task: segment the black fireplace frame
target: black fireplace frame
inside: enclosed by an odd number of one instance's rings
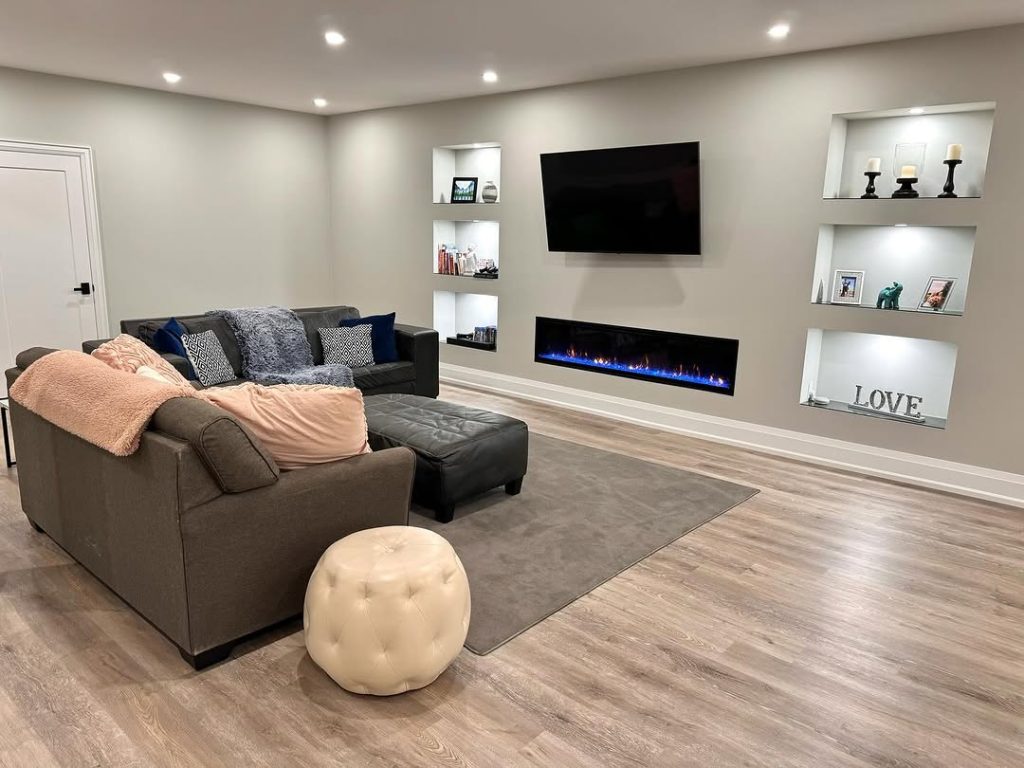
[[[633,371],[625,371],[560,360],[549,359],[542,357],[538,348],[538,335],[542,321],[557,323],[573,324],[616,332],[625,332],[653,336],[664,335],[696,340],[710,340],[732,344],[735,348],[736,364],[738,368],[739,340],[726,338],[682,333],[655,329],[633,327],[566,319],[537,316],[535,320],[534,349],[534,362],[602,374],[613,375],[635,380],[640,380],[709,392],[722,395],[735,396],[736,372],[732,372],[728,387],[722,387],[679,379],[655,376]]]

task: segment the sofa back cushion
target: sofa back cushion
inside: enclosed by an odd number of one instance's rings
[[[285,384],[268,386],[246,383],[241,385],[203,390],[198,395],[233,414],[252,431],[282,469],[296,469],[335,461],[370,452],[362,393],[357,388],[323,385],[303,385]]]
[[[201,459],[222,490],[229,493],[237,493],[269,485],[277,481],[281,472],[270,454],[255,436],[229,413],[205,400],[180,398],[164,403],[154,414],[150,428],[189,443]]]

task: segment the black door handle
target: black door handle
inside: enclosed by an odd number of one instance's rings
[[[82,282],[78,287],[73,288],[73,292],[80,292],[84,296],[90,295],[92,291],[90,283],[86,282]]]

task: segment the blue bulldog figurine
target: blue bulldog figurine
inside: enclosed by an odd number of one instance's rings
[[[876,304],[876,308],[883,309],[892,309],[896,310],[900,309],[899,304],[899,298],[903,289],[903,285],[894,281],[893,285],[883,288],[880,292]]]

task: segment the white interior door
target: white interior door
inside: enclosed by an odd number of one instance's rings
[[[11,367],[18,352],[33,346],[79,349],[83,340],[96,338],[106,332],[105,306],[94,214],[95,210],[87,151],[74,148],[67,152],[55,148],[0,144],[0,366]]]

